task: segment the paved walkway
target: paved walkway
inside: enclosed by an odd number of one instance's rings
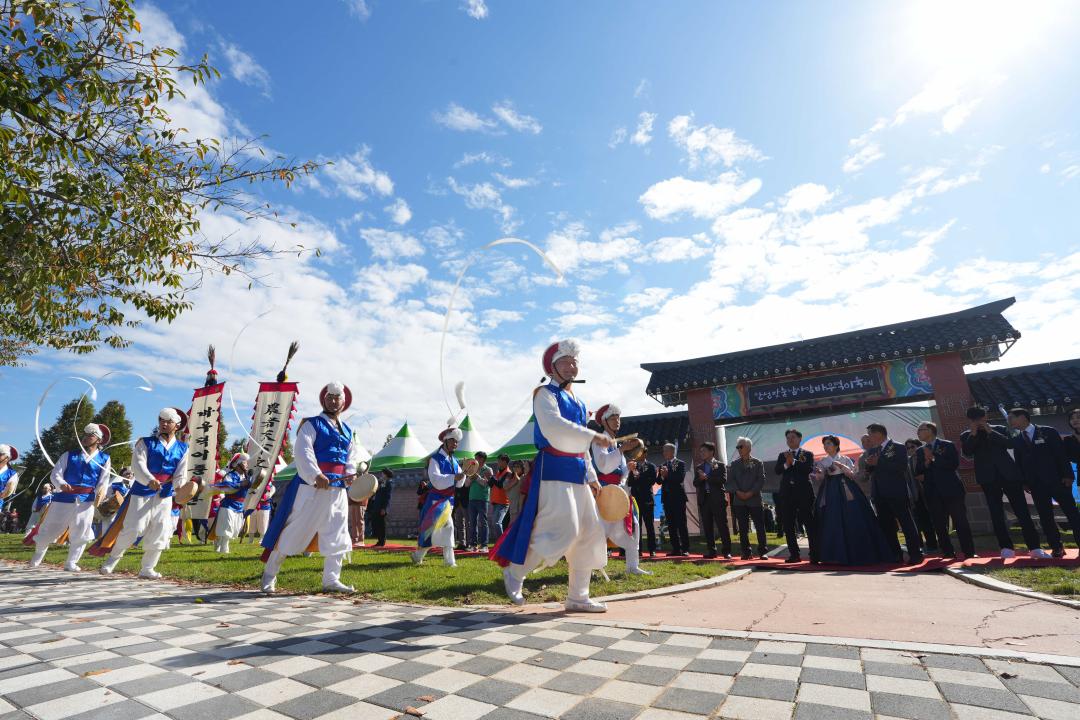
[[[139,718],[211,719],[389,720],[414,707],[430,720],[533,720],[543,717],[588,720],[685,720],[704,717],[745,718],[749,720],[894,717],[919,719],[1002,720],[1033,717],[1076,720],[1080,701],[1080,661],[1040,664],[943,653],[923,653],[831,643],[793,642],[599,626],[575,618],[378,604],[316,596],[274,596],[45,570],[34,572],[0,565],[0,593],[5,608],[0,627],[0,718],[135,720]],[[671,597],[654,600],[655,617],[675,618]]]

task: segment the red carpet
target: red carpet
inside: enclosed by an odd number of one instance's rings
[[[353,551],[362,550],[382,551],[395,552],[412,552],[418,549],[416,545],[388,544],[379,548],[369,544],[359,547],[354,547]],[[459,550],[455,552],[455,556],[459,558],[466,557],[487,557],[487,551],[482,551],[468,552]],[[441,547],[432,547],[429,554],[437,554],[441,555],[442,550]]]

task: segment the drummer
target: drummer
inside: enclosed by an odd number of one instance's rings
[[[219,484],[212,487],[216,491],[221,492],[223,496],[211,534],[216,535],[215,552],[228,555],[230,551],[229,545],[231,540],[237,538],[244,525],[244,506],[247,493],[251,486],[251,482],[248,476],[249,455],[245,453],[235,453],[226,466],[226,474]]]
[[[454,530],[453,515],[455,500],[455,489],[464,486],[466,474],[453,455],[464,434],[458,427],[452,427],[443,430],[439,435],[440,447],[429,459],[427,469],[427,478],[431,488],[427,494],[420,515],[417,550],[412,553],[413,563],[420,565],[428,551],[434,546],[442,546],[444,564],[449,567],[457,567],[454,552]],[[479,466],[479,462],[468,459],[469,470],[473,473]]]
[[[603,521],[607,539],[625,552],[627,574],[632,575],[650,575],[651,573],[641,568],[639,562],[639,550],[641,531],[639,516],[635,503],[631,498],[629,511],[625,518],[614,521]],[[629,494],[628,482],[629,470],[622,450],[614,444],[603,446],[594,441],[591,446],[592,461],[597,473],[598,481],[604,486],[617,486]],[[621,423],[621,411],[615,404],[606,404],[596,411],[595,417],[605,434],[613,439],[617,436]]]

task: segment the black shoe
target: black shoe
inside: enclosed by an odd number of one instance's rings
[[[717,553],[715,552],[708,552],[710,553],[706,553],[702,556],[703,558],[704,559],[714,559],[718,557]]]
[[[756,554],[759,558],[766,559],[767,553],[768,552],[767,548],[762,548],[764,549],[759,549]]]
[[[790,556],[786,558],[784,562],[787,564],[791,564],[801,562],[801,558],[798,554],[793,556]]]
[[[1065,557],[1065,551],[1064,547],[1060,547],[1052,550],[1051,555],[1053,558],[1058,559]]]
[[[941,555],[941,559],[954,560],[957,558],[957,554],[954,552],[948,552]]]
[[[920,554],[914,555],[909,555],[909,561],[910,565],[914,565],[921,564],[925,560],[924,556]]]
[[[741,560],[748,560],[752,559],[752,557],[751,553],[747,551],[743,551],[741,554]]]

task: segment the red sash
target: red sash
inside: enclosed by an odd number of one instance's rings
[[[343,475],[345,474],[346,466],[342,464],[326,462],[319,462],[318,467],[321,472],[330,474]]]

